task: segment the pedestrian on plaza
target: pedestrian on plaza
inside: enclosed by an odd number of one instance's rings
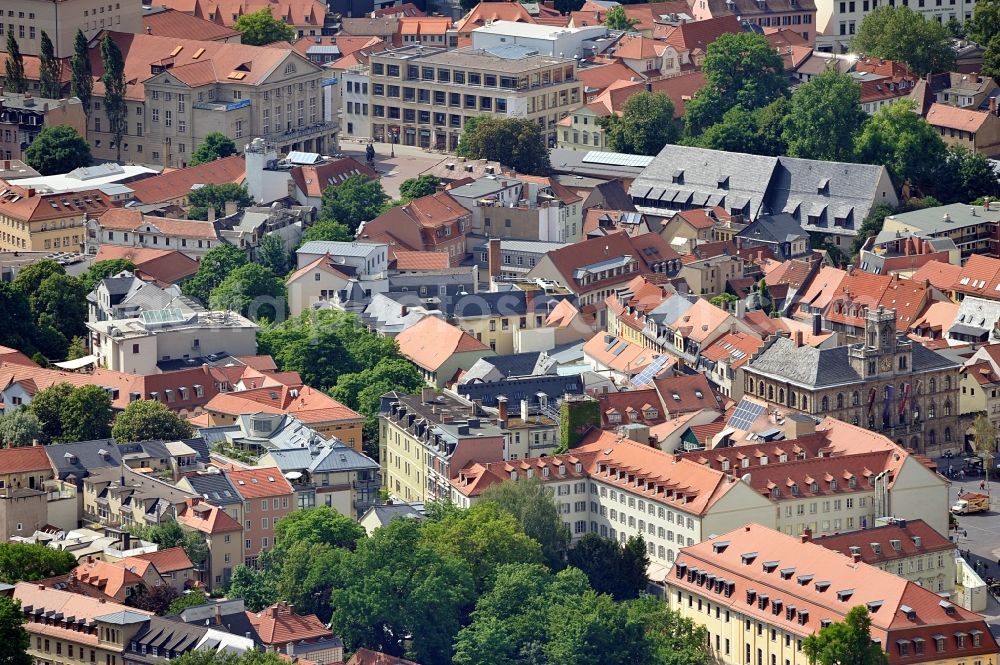
[[[965,538],[969,537],[967,535],[967,530],[963,530],[963,537]]]
[[[980,484],[980,490],[984,490],[985,488],[985,481],[981,481]]]

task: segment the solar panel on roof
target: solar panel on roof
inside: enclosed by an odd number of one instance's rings
[[[589,151],[582,159],[583,163],[601,164],[614,166],[645,167],[651,163],[654,158],[649,156],[597,151]]]
[[[762,405],[744,398],[740,402],[727,424],[730,427],[745,431],[749,429],[757,418],[762,415],[766,407]]]
[[[668,360],[667,356],[663,355],[656,358],[641,372],[629,381],[636,387],[641,387],[646,385],[651,382],[654,377],[660,372]]]

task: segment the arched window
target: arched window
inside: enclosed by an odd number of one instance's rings
[[[794,391],[790,391],[789,394],[789,398],[790,406],[795,407],[797,404],[797,395]]]
[[[808,409],[808,399],[805,395],[801,397],[801,402],[800,407],[803,411]]]
[[[844,409],[844,396],[842,393],[838,393],[836,399],[837,409]],[[827,410],[826,409],[825,405],[823,410]]]
[[[825,411],[829,410],[829,400],[827,396],[823,396],[821,400],[821,411],[825,412]],[[842,395],[841,397],[841,402],[842,400]]]
[[[932,377],[929,381],[929,390],[932,395],[936,392],[936,379]]]
[[[950,401],[946,400],[946,401],[943,408],[944,416],[951,416],[952,408]]]
[[[928,432],[928,442],[930,446],[932,446],[936,445],[936,433],[933,429]]]
[[[763,397],[765,391],[764,382],[760,381],[758,385],[759,385],[758,394]]]
[[[773,400],[774,396],[774,390],[773,386],[768,386],[768,391],[767,389],[768,396],[768,400]]]
[[[892,387],[888,385],[884,387],[883,394],[884,399],[888,400],[889,399],[891,395]]]
[[[952,440],[952,436],[950,427],[946,427],[944,431],[944,441],[949,444]]]
[[[857,390],[852,393],[852,406],[859,406],[860,404],[860,394]]]
[[[936,406],[933,401],[928,404],[928,416],[927,414],[928,419],[932,419],[936,417]]]
[[[944,389],[946,390],[950,390],[952,386],[952,381],[950,376],[946,376],[944,379]]]
[[[778,394],[778,402],[780,403],[784,403],[785,401],[785,396],[784,389],[779,389]]]

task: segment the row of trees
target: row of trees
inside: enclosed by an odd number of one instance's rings
[[[355,522],[326,507],[297,511],[279,521],[275,527],[276,545],[260,569],[236,568],[228,595],[244,598],[250,610],[258,610],[279,599],[295,604],[297,611],[314,612],[344,639],[347,650],[363,647],[412,658],[424,664],[501,665],[529,662],[572,663],[632,663],[705,665],[709,658],[704,629],[668,610],[663,601],[638,597],[645,588],[646,548],[640,537],[623,547],[592,535],[570,551],[568,532],[549,493],[538,480],[502,484],[488,491],[483,502],[467,510],[440,504],[430,505],[426,521],[397,520],[367,536]]]
[[[139,400],[131,403],[115,418],[111,399],[106,391],[95,385],[73,386],[67,383],[60,383],[39,391],[27,406],[11,410],[0,417],[0,444],[14,447],[29,446],[36,440],[44,444],[63,443],[101,439],[111,436],[122,442],[154,440],[177,440],[193,436],[190,425],[162,403],[154,400]]]

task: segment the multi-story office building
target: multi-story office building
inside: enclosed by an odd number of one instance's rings
[[[75,34],[81,29],[89,40],[103,30],[112,30],[130,33],[142,33],[142,3],[116,0],[3,0],[0,4],[0,16],[4,17],[5,33],[13,33],[23,55],[39,55],[42,31],[51,38],[56,58],[67,58],[73,55]],[[5,48],[5,42],[0,47]]]
[[[33,96],[31,92],[20,94],[6,91],[0,102],[0,155],[4,159],[22,159],[24,152],[45,127],[68,124],[84,136],[86,132],[86,121],[83,106],[75,96],[68,99],[51,99]]]
[[[86,220],[101,215],[114,205],[109,197],[97,189],[74,192],[50,193],[44,194],[31,187],[23,187],[0,180],[3,190],[0,194],[0,250],[37,252],[54,250],[82,252],[86,241]]]
[[[255,137],[261,137],[284,153],[294,150],[322,153],[336,152],[339,122],[323,117],[323,86],[335,84],[321,68],[290,48],[276,48],[187,40],[144,34],[109,33],[124,55],[126,80],[142,81],[126,87],[126,129],[120,152],[123,160],[182,168],[207,134],[220,131],[233,139],[241,151]],[[115,159],[118,153],[101,97],[95,94],[89,119],[88,135],[95,158]],[[96,49],[90,51],[95,75],[103,71]]]
[[[707,629],[708,644],[715,661],[723,665],[807,665],[812,661],[803,649],[803,639],[844,618],[853,607],[866,607],[871,618],[871,640],[885,652],[890,665],[905,663],[933,663],[937,665],[979,664],[997,661],[998,647],[983,617],[941,597],[934,591],[865,563],[859,555],[847,556],[794,536],[781,534],[759,524],[747,524],[683,549],[665,581],[669,607]]]
[[[576,76],[576,62],[571,59],[530,54],[529,48],[513,45],[488,52],[469,48],[450,50],[413,45],[372,54],[370,58],[371,76],[371,94],[370,99],[372,135],[376,141],[393,141],[403,144],[452,151],[456,149],[465,124],[471,118],[486,115],[529,119],[538,123],[549,146],[555,146],[557,123],[581,102],[581,85]]]

